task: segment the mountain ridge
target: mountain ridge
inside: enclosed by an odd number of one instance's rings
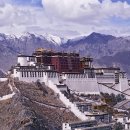
[[[84,44],[84,43],[93,44],[98,43],[105,44],[110,40],[112,40],[116,38],[117,37],[115,37],[111,35],[107,35],[94,32],[89,35],[87,36],[82,36],[81,40],[80,38],[76,40],[69,39],[66,44],[65,44],[63,44],[63,48],[65,45],[65,48],[67,43],[68,45],[72,45],[81,44],[81,43]]]

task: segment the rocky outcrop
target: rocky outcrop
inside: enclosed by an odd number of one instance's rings
[[[9,87],[8,86],[8,82],[6,81],[4,82],[0,82],[0,97],[5,96],[3,95],[11,94],[11,91]]]

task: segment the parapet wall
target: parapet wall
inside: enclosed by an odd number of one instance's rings
[[[39,72],[33,71],[16,71],[18,72],[14,71],[14,76],[13,74],[14,77],[19,79],[20,81],[31,82],[36,82],[38,80],[41,82],[48,82],[49,79],[53,81],[54,83],[58,83],[59,82],[58,79],[59,81],[58,77],[59,79],[59,74],[56,72],[52,72],[38,71]]]

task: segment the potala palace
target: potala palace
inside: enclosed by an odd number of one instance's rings
[[[50,50],[39,48],[30,56],[26,55],[18,55],[17,64],[10,69],[9,73],[12,79],[26,83],[26,82],[31,83],[41,83],[49,88],[54,91],[60,101],[65,105],[65,109],[69,110],[81,121],[77,122],[64,122],[62,125],[62,130],[111,130],[117,119],[123,124],[124,128],[130,128],[130,122],[129,117],[125,114],[129,112],[120,107],[124,106],[128,108],[130,107],[129,100],[130,95],[129,94],[130,89],[129,85],[129,81],[127,78],[126,73],[121,71],[120,68],[116,67],[102,68],[104,67],[98,68],[94,67],[92,63],[93,59],[89,57],[82,57],[77,53],[73,53],[57,52]],[[105,103],[101,100],[101,93],[113,94],[117,95],[118,94],[124,94],[127,100],[125,100],[118,104],[113,108],[109,106],[105,101]],[[98,101],[94,102],[96,101],[89,99],[81,97],[82,94],[95,96],[96,94],[100,97]],[[116,116],[118,113],[118,117],[112,116],[109,112],[100,110],[101,109],[106,107],[114,110]],[[95,110],[94,106],[96,106],[99,110]],[[57,107],[56,105],[52,107]],[[42,103],[38,103],[41,105]]]
[[[55,52],[41,48],[35,51],[32,55],[33,56],[23,55],[18,55],[18,58],[17,65],[15,65],[11,71],[13,77],[19,79],[20,81],[33,82],[37,81],[38,79],[40,82],[44,82],[48,86],[50,81],[55,85],[59,84],[59,82],[61,82],[65,84],[72,90],[79,93],[96,94],[100,94],[100,92],[103,92],[112,93],[116,94],[120,92],[127,93],[127,91],[129,91],[128,79],[127,78],[126,73],[121,71],[120,68],[115,67],[105,68],[97,68],[93,67],[92,63],[93,59],[91,58],[80,57],[79,54],[75,53]]]

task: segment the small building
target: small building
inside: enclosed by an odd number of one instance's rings
[[[112,124],[103,124],[101,125],[94,126],[92,127],[84,128],[74,129],[77,130],[112,130]]]
[[[108,67],[110,68],[105,67],[107,68],[95,68],[94,71],[95,71],[98,82],[100,83],[111,84],[109,83],[114,84],[118,84],[119,82],[119,80],[120,68]]]
[[[130,119],[129,115],[125,114],[121,113],[123,114],[116,114],[114,117],[114,119],[118,122],[122,123],[122,125],[123,125],[125,130],[129,130],[130,128]]]
[[[105,74],[110,73],[119,73],[120,72],[120,68],[116,67],[104,67],[100,68],[95,68],[95,73],[101,73]]]
[[[83,111],[83,113],[92,111],[92,103],[84,102],[75,102],[75,104],[82,113]]]
[[[90,120],[92,121],[84,121],[80,122],[68,123],[63,123],[62,128],[62,130],[112,130],[112,124],[107,123],[109,124],[98,124],[96,121],[92,120],[94,121]]]
[[[23,55],[18,55],[18,60],[17,64],[20,66],[35,66],[36,60],[37,59],[33,56]]]
[[[82,128],[93,127],[91,126],[97,125],[97,122],[95,120],[91,120],[89,121],[85,121],[73,122],[67,123],[63,123],[62,128],[62,130],[74,130]]]
[[[90,113],[86,113],[86,116],[91,118],[94,117],[97,122],[102,123],[100,122],[105,123],[110,123],[112,120],[112,116],[110,114],[101,112],[92,112]]]

